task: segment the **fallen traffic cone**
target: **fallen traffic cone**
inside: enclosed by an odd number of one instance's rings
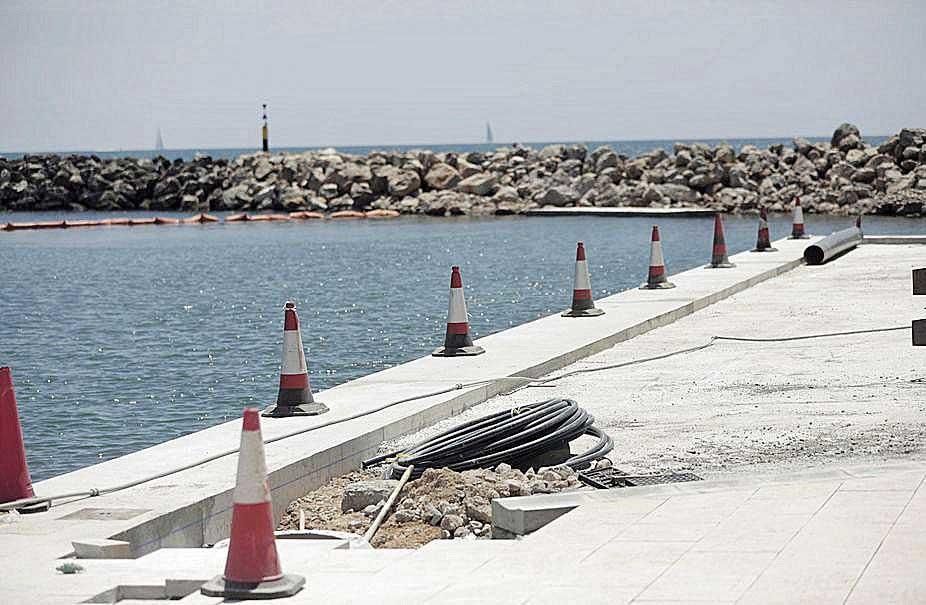
[[[275,542],[272,500],[268,484],[265,457],[258,410],[253,407],[244,410],[235,489],[233,496],[233,508],[230,537],[224,574],[215,577],[201,587],[201,593],[207,596],[234,599],[270,599],[290,596],[300,591],[306,580],[300,575],[282,573]]]
[[[773,252],[778,250],[771,246],[768,222],[767,219],[767,213],[764,207],[761,207],[759,213],[759,222],[756,248],[751,251],[754,252]]]
[[[729,261],[725,240],[722,220],[721,215],[717,213],[714,220],[714,234],[711,263],[705,268],[730,268],[736,266]]]
[[[325,404],[314,401],[309,381],[306,361],[295,303],[287,301],[284,306],[284,328],[282,358],[278,396],[276,406],[262,414],[267,417],[282,417],[316,415],[327,412],[328,408]]]
[[[651,241],[651,248],[649,268],[647,282],[640,286],[641,289],[659,289],[674,288],[675,285],[667,280],[665,265],[662,250],[658,226],[654,225],[652,230]]]
[[[485,352],[482,347],[474,345],[469,330],[468,319],[460,270],[458,266],[452,266],[450,292],[445,340],[443,348],[437,350],[432,353],[433,356],[472,356],[481,354]]]
[[[21,426],[19,419],[11,371],[9,367],[0,367],[0,504],[35,497],[27,465]],[[17,508],[20,513],[48,511],[49,502]]]
[[[810,237],[805,234],[803,213],[801,205],[800,198],[796,196],[792,214],[792,232],[789,239],[806,239]]]
[[[604,311],[595,307],[592,295],[588,268],[585,250],[583,242],[578,242],[577,246],[573,293],[571,309],[561,314],[565,317],[589,317],[603,315]]]

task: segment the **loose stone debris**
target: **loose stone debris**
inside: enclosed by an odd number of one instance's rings
[[[414,548],[435,539],[491,539],[491,501],[497,497],[524,496],[584,489],[575,470],[565,465],[522,471],[503,463],[492,469],[467,470],[461,473],[447,469],[427,469],[419,479],[409,482],[402,491],[393,510],[373,540],[373,546],[379,548]],[[379,512],[397,482],[377,478],[382,471],[369,469],[333,479],[327,484],[289,504],[278,529],[299,529],[299,510],[305,511],[306,529],[337,530],[363,534]],[[610,466],[610,461],[604,460],[598,464]]]

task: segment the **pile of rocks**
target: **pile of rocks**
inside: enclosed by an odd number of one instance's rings
[[[477,214],[516,214],[538,206],[700,206],[730,212],[751,211],[761,204],[773,211],[786,210],[798,195],[806,211],[837,214],[866,213],[920,215],[926,196],[926,129],[905,129],[875,148],[865,144],[857,127],[845,123],[836,129],[829,144],[795,138],[791,147],[775,144],[764,150],[748,144],[737,151],[729,145],[675,144],[672,154],[660,148],[631,159],[603,146],[590,151],[583,145],[551,145],[539,150],[517,145],[492,152],[436,153],[431,151],[375,152],[360,157],[331,150],[293,154],[250,154],[230,161],[200,157],[190,162],[125,158],[106,160],[93,156],[30,155],[18,160],[0,159],[0,210],[73,210],[284,211],[395,210],[401,213],[439,216]]]
[[[530,469],[525,473],[504,463],[493,469],[470,470],[460,473],[447,469],[427,469],[420,478],[409,483],[403,491],[404,496],[397,505],[392,517],[398,524],[422,522],[442,529],[441,536],[446,539],[470,537],[491,538],[491,500],[495,498],[557,492],[575,489],[581,485],[575,471],[567,466],[558,466],[537,471]],[[378,505],[369,509],[369,515],[374,515],[379,511]]]

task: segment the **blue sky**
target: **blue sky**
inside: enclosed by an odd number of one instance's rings
[[[864,134],[888,134],[906,126],[926,126],[926,79],[921,76],[926,47],[926,3],[922,2],[592,2],[483,2],[351,1],[329,2],[38,2],[2,0],[0,7],[0,151],[151,148],[159,125],[169,148],[254,146],[261,102],[269,102],[274,146],[480,142],[488,119],[498,141],[650,139],[827,135],[842,121],[856,122]]]

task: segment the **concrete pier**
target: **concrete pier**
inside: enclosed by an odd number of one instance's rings
[[[866,548],[882,538],[894,553],[903,534],[888,535],[894,525],[923,526],[922,467],[878,471],[885,457],[906,457],[922,443],[922,366],[906,332],[884,332],[864,338],[767,345],[728,343],[628,370],[580,375],[548,387],[492,398],[519,381],[498,382],[410,402],[268,445],[269,478],[277,514],[294,497],[356,466],[385,441],[423,429],[485,401],[467,414],[482,414],[523,401],[567,394],[594,413],[618,443],[613,459],[629,469],[697,469],[710,478],[761,461],[770,484],[797,484],[781,490],[778,503],[754,510],[749,522],[758,527],[755,548],[769,556],[702,554],[696,545],[756,495],[757,489],[724,482],[660,515],[659,496],[627,489],[618,508],[595,510],[584,503],[524,541],[432,543],[417,552],[334,550],[338,543],[280,542],[284,570],[309,576],[307,589],[287,602],[364,602],[373,593],[377,602],[569,602],[569,593],[591,602],[709,598],[728,602],[748,594],[774,596],[769,590],[748,593],[768,568],[776,573],[775,553],[793,553],[794,566],[823,542],[836,553],[847,550],[842,527],[877,526],[857,541]],[[487,354],[467,359],[423,358],[318,394],[333,410],[325,416],[264,422],[264,438],[314,426],[398,399],[467,382],[505,376],[542,376],[573,366],[587,367],[658,354],[699,343],[716,334],[779,336],[908,324],[917,311],[909,287],[909,267],[926,264],[926,246],[864,246],[820,268],[801,266],[801,252],[811,240],[775,242],[778,253],[736,255],[734,269],[698,269],[671,276],[678,288],[667,291],[630,290],[596,302],[607,314],[590,320],[551,316],[479,340]],[[148,586],[154,596],[168,580],[201,581],[222,571],[223,550],[187,548],[218,542],[227,536],[236,456],[232,455],[118,493],[57,505],[50,512],[0,524],[0,562],[5,568],[0,600],[74,603],[123,586]],[[35,485],[38,495],[104,486],[167,470],[238,445],[239,422],[232,422]],[[840,465],[849,454],[836,455],[832,444],[849,446],[860,439],[859,460],[866,457],[872,470],[852,478],[812,477],[788,477],[795,468],[773,455],[782,448],[791,455],[830,433],[821,457]],[[890,571],[891,560],[859,552],[819,567],[820,578],[835,572],[848,579],[814,603],[863,587],[889,596],[921,584],[878,584]],[[79,560],[86,572],[66,577],[53,569],[74,550],[71,542],[106,539],[126,542],[133,560]],[[776,519],[792,492],[824,499],[795,508],[788,541],[775,531]],[[651,513],[648,539],[619,539],[620,533]],[[836,497],[841,507],[814,526],[807,510],[822,511]],[[865,500],[873,490],[877,502],[889,496],[890,512]],[[921,533],[915,534],[912,552],[926,553]],[[715,578],[729,561],[751,561]],[[579,517],[598,538],[574,531]],[[794,444],[782,439],[812,423]],[[218,602],[195,593],[180,602]],[[549,533],[557,548],[542,547],[540,537]],[[803,588],[811,591],[817,576],[805,574]],[[714,573],[710,584],[690,580]],[[798,468],[816,468],[812,455]],[[880,569],[886,575],[866,577],[862,572]],[[655,583],[679,564],[664,585]],[[908,428],[894,439],[894,430],[902,424]],[[737,439],[751,447],[730,447]],[[811,537],[798,539],[806,526]],[[684,489],[705,490],[706,483]]]

